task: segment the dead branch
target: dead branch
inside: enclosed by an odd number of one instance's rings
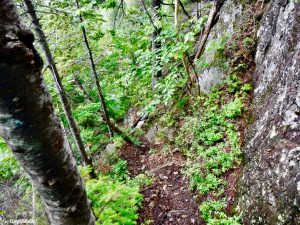
[[[218,1],[214,1],[206,24],[203,31],[202,35],[199,36],[198,47],[194,58],[194,62],[198,59],[199,59],[202,54],[203,54],[208,37],[212,28],[216,23],[216,19],[220,10],[221,6],[221,3]]]

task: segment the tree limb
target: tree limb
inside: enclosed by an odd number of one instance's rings
[[[144,1],[145,0],[140,0],[143,8],[147,15],[154,29],[157,31],[158,29],[155,25],[155,24],[148,10]]]
[[[209,35],[212,28],[216,23],[216,20],[215,20],[218,14],[221,7],[221,3],[217,1],[214,1],[206,24],[203,30],[202,36],[201,34],[199,37],[198,44],[198,48],[195,55],[194,60],[194,64],[196,60],[200,58],[200,57],[203,53],[204,52],[206,43]]]

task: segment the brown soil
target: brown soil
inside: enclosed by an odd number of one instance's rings
[[[148,151],[148,145],[145,141],[141,148],[139,148],[127,145],[121,150],[121,157],[126,160],[127,160],[130,173],[134,176],[142,172],[151,174],[155,177],[153,183],[149,186],[144,188],[141,192],[144,196],[144,199],[142,208],[139,212],[139,217],[138,224],[142,224],[148,221],[152,222],[146,224],[158,225],[200,225],[205,224],[200,220],[198,205],[195,201],[195,198],[189,189],[189,183],[188,178],[181,173],[181,168],[185,160],[180,152],[174,152],[167,154],[150,154]]]

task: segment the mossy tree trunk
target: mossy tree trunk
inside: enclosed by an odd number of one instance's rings
[[[38,192],[45,204],[46,210],[53,225],[92,225],[96,223],[88,201],[83,182],[80,176],[73,157],[65,139],[59,122],[55,114],[49,93],[43,81],[41,72],[42,66],[42,61],[33,46],[34,37],[30,30],[26,28],[21,24],[12,0],[0,0],[0,134],[5,140],[29,177],[35,189]]]

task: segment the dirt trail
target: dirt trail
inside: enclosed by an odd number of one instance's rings
[[[195,201],[192,194],[189,190],[189,183],[187,177],[181,173],[181,168],[185,160],[180,152],[174,152],[167,155],[155,154],[151,154],[148,152],[149,148],[146,142],[141,149],[127,145],[121,150],[121,157],[126,160],[127,160],[130,173],[134,176],[142,172],[144,173],[149,172],[154,175],[154,180],[153,184],[143,189],[141,192],[144,196],[143,206],[139,213],[140,217],[139,216],[138,224],[151,220],[153,225],[200,225],[205,223],[200,220],[198,206]]]

